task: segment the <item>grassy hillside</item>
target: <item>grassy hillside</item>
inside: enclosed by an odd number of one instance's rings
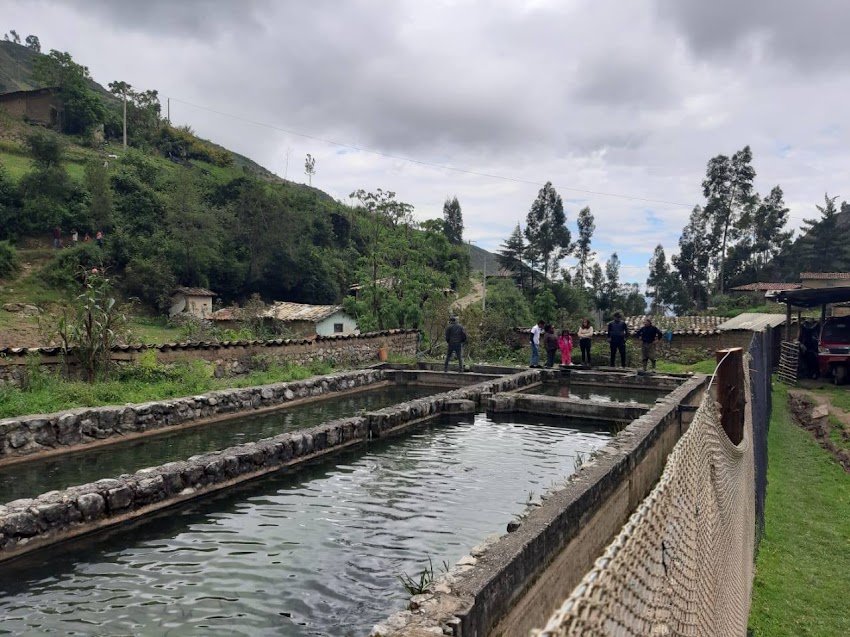
[[[469,244],[471,270],[475,272],[483,272],[486,264],[487,272],[492,273],[501,267],[497,260],[497,255],[487,251],[473,244]]]
[[[38,54],[28,48],[5,41],[0,41],[0,93],[34,89],[35,85],[32,78],[32,65]]]

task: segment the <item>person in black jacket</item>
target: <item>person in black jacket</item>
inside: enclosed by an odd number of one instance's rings
[[[460,373],[464,373],[464,367],[462,355],[463,344],[467,342],[467,335],[462,325],[458,323],[456,316],[451,316],[445,334],[446,341],[448,346],[444,367],[444,371],[447,372],[452,353],[456,355],[458,360]]]
[[[615,364],[615,356],[618,351],[620,354],[621,366],[625,368],[626,362],[626,340],[628,336],[628,328],[625,322],[621,321],[621,314],[618,312],[614,314],[614,319],[607,325],[607,332],[610,345],[610,365],[612,368]]]
[[[653,325],[650,319],[646,318],[643,325],[638,331],[636,335],[641,341],[642,362],[643,370],[646,371],[648,359],[652,364],[652,369],[655,370],[656,366],[656,343],[662,340],[663,334],[657,327]]]

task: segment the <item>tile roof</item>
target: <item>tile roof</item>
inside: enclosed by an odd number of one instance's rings
[[[731,288],[732,291],[771,291],[795,289],[800,289],[802,286],[798,283],[781,283],[759,282],[755,282]]]
[[[207,317],[209,320],[222,321],[233,321],[241,319],[239,313],[240,308],[234,307],[225,307],[214,312]]]
[[[272,306],[265,314],[267,317],[286,322],[291,321],[320,321],[338,312],[342,312],[342,307],[337,305],[314,305],[286,302],[275,302]]]
[[[802,272],[800,275],[801,280],[808,279],[850,279],[850,272]]]
[[[204,296],[213,297],[217,295],[213,292],[205,288],[185,287],[179,287],[175,289],[175,293],[181,293],[188,296]]]

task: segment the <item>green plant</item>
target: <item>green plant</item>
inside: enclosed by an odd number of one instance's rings
[[[17,252],[13,246],[7,241],[0,241],[0,277],[8,277],[18,273],[20,269],[20,263]]]
[[[67,369],[74,362],[80,362],[85,380],[92,382],[98,377],[107,375],[111,365],[111,348],[119,343],[119,335],[126,326],[126,317],[119,309],[113,296],[109,280],[94,267],[90,273],[85,274],[85,289],[71,304],[64,309],[57,330],[61,343],[63,358]]]
[[[398,577],[406,591],[412,596],[422,594],[428,591],[435,579],[434,568],[430,556],[428,558],[428,566],[423,569],[419,574],[418,580],[414,579],[406,574],[399,575]]]

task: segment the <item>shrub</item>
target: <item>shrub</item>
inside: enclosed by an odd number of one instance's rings
[[[20,263],[17,252],[13,246],[7,241],[0,241],[0,277],[8,277],[18,273],[20,269]]]
[[[103,249],[99,247],[93,242],[84,242],[76,246],[59,251],[49,264],[44,268],[41,275],[46,282],[57,287],[69,287],[80,283],[84,278],[84,273],[89,272],[94,268],[103,270]]]

